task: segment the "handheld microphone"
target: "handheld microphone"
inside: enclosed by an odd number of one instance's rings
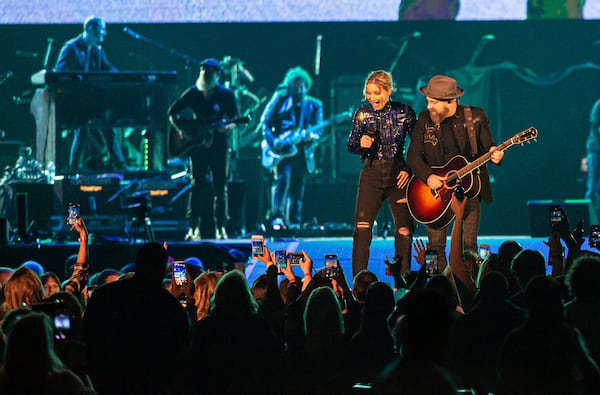
[[[364,160],[372,156],[372,152],[374,148],[376,145],[376,141],[379,135],[379,131],[375,129],[374,129],[372,125],[370,125],[367,130],[366,135],[373,138],[374,140],[370,148],[362,148],[361,151],[361,160]]]

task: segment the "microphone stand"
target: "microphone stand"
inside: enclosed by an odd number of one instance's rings
[[[478,45],[475,49],[465,67],[468,68],[473,67],[475,64],[484,47],[485,47],[489,40],[482,37],[479,41]]]
[[[398,51],[392,63],[389,68],[389,73],[393,75],[395,69],[407,46],[408,42],[407,40],[406,40],[401,43]]]
[[[201,61],[173,48],[171,48],[155,40],[154,40],[135,32],[128,28],[124,28],[124,32],[129,35],[136,39],[147,43],[155,47],[165,51],[170,55],[177,56],[185,61],[185,68],[188,73],[188,84],[192,83],[191,82],[190,70],[192,64],[199,65]]]

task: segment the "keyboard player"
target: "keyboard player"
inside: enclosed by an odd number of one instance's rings
[[[117,68],[109,61],[102,45],[107,34],[105,20],[95,16],[90,16],[84,21],[82,33],[64,43],[60,51],[54,70],[58,72],[65,71],[79,71],[88,72],[99,71],[118,72]],[[89,129],[74,129],[74,135],[70,153],[69,164],[70,171],[95,170],[106,170],[110,169],[127,170],[127,165],[116,135],[115,128]],[[96,136],[100,136],[99,140]]]

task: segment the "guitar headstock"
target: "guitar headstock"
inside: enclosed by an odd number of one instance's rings
[[[514,144],[522,144],[529,141],[534,140],[536,140],[538,136],[538,130],[534,127],[529,127],[529,128],[518,133],[514,135],[511,139],[511,143]]]

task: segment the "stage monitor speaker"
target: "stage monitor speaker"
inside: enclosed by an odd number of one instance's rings
[[[581,218],[587,233],[591,224],[598,224],[598,217],[589,199],[567,199],[565,200],[532,200],[528,201],[528,205],[530,224],[530,235],[533,237],[549,237],[551,234],[549,224],[549,210],[552,205],[559,205],[564,208],[568,216],[570,225],[573,228]]]

